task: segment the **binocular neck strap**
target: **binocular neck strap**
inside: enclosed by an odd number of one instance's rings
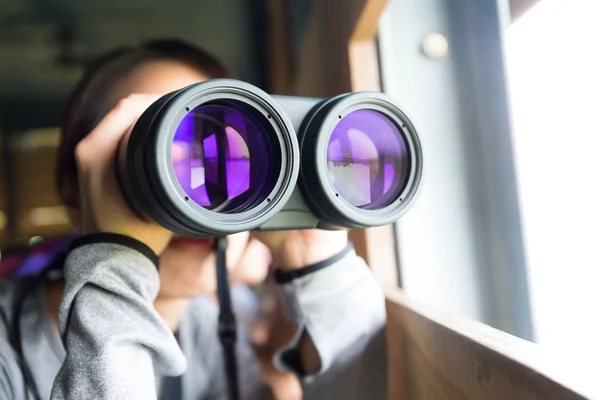
[[[215,240],[216,262],[217,288],[218,299],[220,306],[220,312],[218,322],[218,332],[220,341],[222,345],[226,378],[228,384],[229,400],[240,400],[240,396],[237,365],[235,348],[236,346],[237,332],[236,321],[232,306],[230,289],[226,259],[227,237],[217,237]]]

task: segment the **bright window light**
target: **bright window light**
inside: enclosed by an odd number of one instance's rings
[[[596,360],[600,354],[600,232],[600,0],[543,0],[508,30],[507,53],[514,123],[514,137],[527,257],[534,326],[538,343],[582,360],[575,370],[581,373],[598,370],[595,363],[585,366],[584,360]]]

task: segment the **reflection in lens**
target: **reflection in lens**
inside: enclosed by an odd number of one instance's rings
[[[364,109],[352,112],[341,119],[332,132],[327,149],[328,177],[340,197],[357,207],[370,210],[382,208],[388,205],[398,197],[407,183],[409,170],[409,159],[406,142],[401,131],[392,120],[383,114],[373,110]]]
[[[234,102],[223,104],[214,104],[202,105],[189,112],[180,123],[174,136],[171,152],[173,166],[176,178],[190,200],[209,210],[225,213],[234,213],[246,211],[264,200],[274,187],[281,168],[281,155],[275,141],[275,135],[269,123],[263,120],[255,111]]]

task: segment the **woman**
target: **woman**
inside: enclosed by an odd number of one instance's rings
[[[6,333],[0,343],[0,399],[22,399],[26,393],[39,398],[105,399],[174,399],[227,398],[227,392],[214,308],[190,299],[214,291],[214,255],[211,241],[177,237],[154,223],[140,220],[125,204],[115,180],[114,157],[119,141],[146,108],[161,95],[206,79],[230,76],[224,67],[209,54],[177,41],[162,41],[112,52],[90,68],[71,97],[63,127],[58,166],[58,190],[82,236],[75,240],[65,258],[55,259],[52,269],[64,270],[64,279],[2,282],[0,300]],[[283,369],[293,370],[302,378],[306,398],[322,397],[375,398],[385,386],[385,356],[381,331],[385,320],[383,297],[363,263],[348,245],[346,232],[304,231],[260,233],[250,238],[247,233],[229,236],[228,252],[234,274],[244,280],[261,278],[269,261],[274,265],[289,317],[298,330],[293,340],[274,361]],[[254,356],[248,344],[238,343],[242,399],[267,398],[271,395],[262,381]]]

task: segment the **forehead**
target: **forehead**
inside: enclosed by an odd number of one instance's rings
[[[175,61],[151,61],[143,64],[137,67],[115,87],[115,94],[119,98],[125,97],[131,94],[155,94],[162,95],[182,88],[191,84],[207,80],[208,77],[195,69],[185,64]]]

